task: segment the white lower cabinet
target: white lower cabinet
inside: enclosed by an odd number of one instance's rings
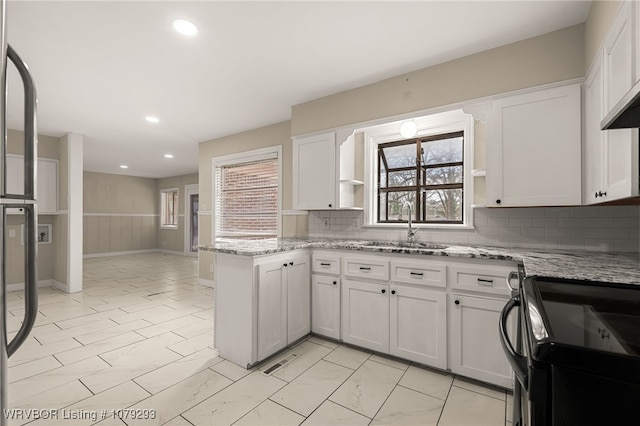
[[[498,327],[500,314],[506,302],[506,299],[494,299],[453,293],[450,297],[450,324],[449,345],[450,349],[449,366],[452,372],[465,376],[508,388],[513,387],[513,373],[500,343]],[[511,323],[511,336],[515,330],[515,319]]]
[[[413,361],[443,369],[447,369],[446,344],[446,293],[442,291],[396,285],[392,285],[390,299],[390,354]]]
[[[389,288],[388,284],[382,284],[343,279],[342,284],[342,338],[345,342],[383,353],[389,353]]]
[[[312,275],[312,315],[311,328],[312,332],[324,336],[334,339],[340,339],[340,278],[333,276],[315,275]]]
[[[311,306],[309,278],[309,256],[305,255],[258,265],[258,358],[263,359],[310,333],[310,310]]]

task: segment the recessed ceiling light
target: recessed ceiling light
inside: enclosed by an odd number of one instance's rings
[[[121,165],[120,164],[120,168],[124,169],[128,169],[128,165],[123,165],[125,164]]]
[[[176,19],[172,21],[173,28],[181,34],[188,36],[193,36],[197,34],[198,30],[196,26],[193,22],[183,19]]]
[[[165,154],[164,157],[166,158],[170,158],[168,159],[173,158],[174,158],[174,155],[172,154]]]
[[[153,116],[146,116],[145,119],[147,122],[152,123],[154,124],[159,123],[159,119],[157,117]]]

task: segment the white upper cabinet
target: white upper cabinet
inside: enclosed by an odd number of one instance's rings
[[[606,133],[600,129],[600,121],[603,116],[603,77],[601,56],[598,56],[591,69],[584,86],[584,127],[584,135],[583,166],[585,171],[583,185],[583,200],[586,205],[603,201],[603,193],[607,191],[604,185],[604,141]]]
[[[633,24],[631,2],[623,2],[620,7],[618,14],[605,39],[603,44],[604,56],[603,67],[604,65],[604,100],[605,112],[608,113],[628,91],[632,87],[634,78],[633,49]]]
[[[487,162],[486,183],[487,205],[492,207],[513,206],[561,206],[581,204],[581,97],[579,84],[542,89],[493,100],[489,128],[489,139],[487,143]]]
[[[336,205],[336,167],[337,161],[335,132],[293,139],[293,209],[310,210],[335,209]]]
[[[638,195],[639,180],[638,159],[638,129],[618,129],[602,131],[600,125],[602,119],[630,89],[634,81],[634,63],[640,55],[633,57],[634,33],[632,16],[634,11],[630,2],[623,2],[620,7],[619,12],[605,39],[601,50],[596,56],[592,65],[584,86],[584,180],[583,203],[589,204],[613,201]]]
[[[58,161],[54,159],[42,158],[37,159],[37,205],[39,214],[56,214],[58,207],[57,203],[58,195]],[[9,194],[20,195],[24,195],[24,158],[20,155],[11,155],[7,157],[7,191]]]
[[[37,179],[38,189],[37,195],[38,205],[38,214],[52,214],[57,212],[58,208],[57,202],[58,194],[58,163],[56,160],[42,159],[38,159],[38,175]]]
[[[361,203],[356,198],[357,189],[363,185],[362,181],[356,179],[355,165],[360,155],[353,132],[345,131],[339,133],[334,132],[304,137],[293,138],[293,209],[303,210],[362,209],[356,205]]]

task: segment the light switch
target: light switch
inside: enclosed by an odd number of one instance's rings
[[[9,238],[15,238],[16,234],[14,229],[10,229],[9,232]]]

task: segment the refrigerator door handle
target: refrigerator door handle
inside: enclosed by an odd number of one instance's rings
[[[26,204],[22,205],[3,205],[3,221],[6,226],[6,208],[15,207],[19,206],[24,209],[26,220],[24,241],[25,269],[24,273],[25,279],[25,316],[20,328],[17,333],[7,346],[7,353],[9,357],[22,345],[27,338],[35,322],[38,312],[37,277],[37,264],[36,260],[37,252],[37,225],[36,221],[37,213],[37,208],[35,204]]]
[[[38,314],[37,279],[37,150],[36,111],[37,99],[35,85],[26,65],[9,44],[7,50],[7,57],[15,66],[23,82],[25,107],[24,112],[24,194],[6,194],[6,174],[3,178],[0,190],[2,196],[7,199],[24,200],[24,204],[11,204],[11,200],[6,200],[1,207],[2,229],[7,229],[6,216],[6,208],[17,207],[24,209],[25,215],[25,234],[24,238],[25,262],[25,316],[20,328],[15,336],[7,345],[7,353],[9,357],[24,343],[32,329]],[[6,234],[2,238],[2,252],[0,257],[2,262],[2,284],[6,283]],[[0,157],[3,165],[3,173],[6,173],[6,142],[1,147]],[[2,128],[7,126],[3,121]]]
[[[25,165],[24,170],[24,195],[20,194],[6,194],[6,178],[4,181],[2,192],[8,198],[23,198],[27,200],[37,200],[37,144],[36,119],[37,97],[35,85],[27,66],[12,47],[8,44],[7,49],[7,57],[15,66],[22,80],[24,88],[24,161]],[[3,160],[6,159],[6,147],[2,147],[4,152],[2,154]],[[6,171],[6,162],[3,163]]]

